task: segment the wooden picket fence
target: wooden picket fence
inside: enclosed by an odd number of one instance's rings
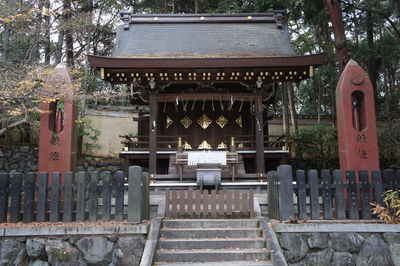
[[[254,218],[254,195],[252,190],[219,190],[217,193],[214,189],[209,193],[206,189],[202,192],[199,190],[169,190],[166,194],[166,217],[169,218]]]
[[[268,212],[270,218],[282,220],[294,219],[307,220],[318,220],[322,219],[329,220],[333,219],[342,220],[348,219],[355,220],[369,220],[373,218],[371,208],[373,202],[383,205],[382,195],[385,190],[400,190],[400,170],[395,171],[391,169],[382,171],[380,170],[369,171],[363,170],[359,171],[323,170],[319,172],[316,170],[311,170],[306,173],[304,170],[297,170],[293,176],[291,166],[287,165],[278,166],[278,171],[272,171],[267,174],[268,182]]]
[[[133,166],[129,168],[129,174],[125,175],[124,171],[118,171],[113,176],[111,172],[93,173],[80,172],[76,173],[28,173],[0,173],[0,223],[8,222],[16,223],[21,221],[25,223],[36,222],[82,222],[87,221],[94,222],[99,220],[104,221],[121,221],[127,219],[131,222],[139,223],[149,219],[149,181],[148,174],[143,172],[139,166]],[[124,202],[125,194],[128,198],[127,208]],[[128,176],[128,186],[125,185],[126,176]]]

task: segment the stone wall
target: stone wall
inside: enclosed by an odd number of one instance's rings
[[[24,172],[37,171],[38,154],[38,150],[37,146],[29,146],[7,145],[0,145],[0,172],[9,172],[13,170],[20,172]]]
[[[7,172],[16,171],[25,173],[37,171],[38,157],[38,147],[36,146],[3,145],[0,145],[0,172]],[[89,160],[81,159],[83,160],[78,160],[76,167],[76,172],[81,171],[85,171],[90,172],[95,171],[99,172],[106,171],[117,172],[115,171],[123,170],[123,161],[118,158],[104,158],[100,157]]]
[[[400,266],[400,233],[317,233],[278,233],[278,238],[285,257],[289,265],[303,266],[331,266],[349,266],[353,265],[362,266],[368,266],[372,265],[381,266],[392,266],[390,265]]]
[[[117,171],[124,170],[123,167],[123,160],[116,158],[103,158],[100,157],[89,160],[78,160],[76,168],[76,172],[82,171],[89,172],[98,171],[96,172],[111,171],[113,174]]]
[[[21,266],[26,265],[35,266],[58,265],[72,265],[76,266],[81,265],[95,265],[99,266],[106,265],[114,266],[112,265],[124,266],[139,265],[145,244],[145,238],[139,235],[131,236],[126,235],[122,236],[115,235],[113,236],[83,236],[63,237],[7,238],[0,238],[0,264],[5,266],[12,265]]]

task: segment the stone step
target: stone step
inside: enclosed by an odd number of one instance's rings
[[[261,237],[261,228],[228,228],[186,228],[182,229],[168,228],[162,228],[160,231],[160,237],[163,238],[240,238],[257,237]]]
[[[261,238],[234,238],[206,239],[163,239],[159,240],[159,249],[168,250],[175,249],[223,249],[230,248],[234,249],[239,248],[251,249],[258,248],[265,248],[265,243],[264,239],[260,237]]]
[[[195,219],[197,220],[189,219],[171,219],[169,220],[164,220],[162,225],[166,228],[197,228],[195,227],[204,228],[224,227],[237,228],[255,228],[259,227],[257,219]]]
[[[270,258],[269,253],[266,249],[242,249],[238,250],[224,249],[217,249],[213,250],[160,250],[156,251],[155,258],[155,262],[205,262],[238,261],[266,261]]]
[[[244,266],[273,266],[274,264],[270,261],[228,261],[230,262],[224,261],[219,261],[217,262],[209,262],[201,263],[181,262],[166,263],[164,262],[157,262],[153,265],[172,266],[221,266],[239,266],[237,265]]]

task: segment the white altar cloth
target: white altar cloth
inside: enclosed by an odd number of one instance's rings
[[[187,152],[188,156],[188,165],[196,165],[202,163],[214,163],[224,165],[226,165],[226,161],[227,153],[226,151],[189,151]]]

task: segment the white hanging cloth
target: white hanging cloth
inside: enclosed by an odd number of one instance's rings
[[[226,165],[226,161],[227,153],[226,151],[189,151],[187,152],[188,156],[188,165],[195,165],[203,163],[212,163],[217,164]]]

